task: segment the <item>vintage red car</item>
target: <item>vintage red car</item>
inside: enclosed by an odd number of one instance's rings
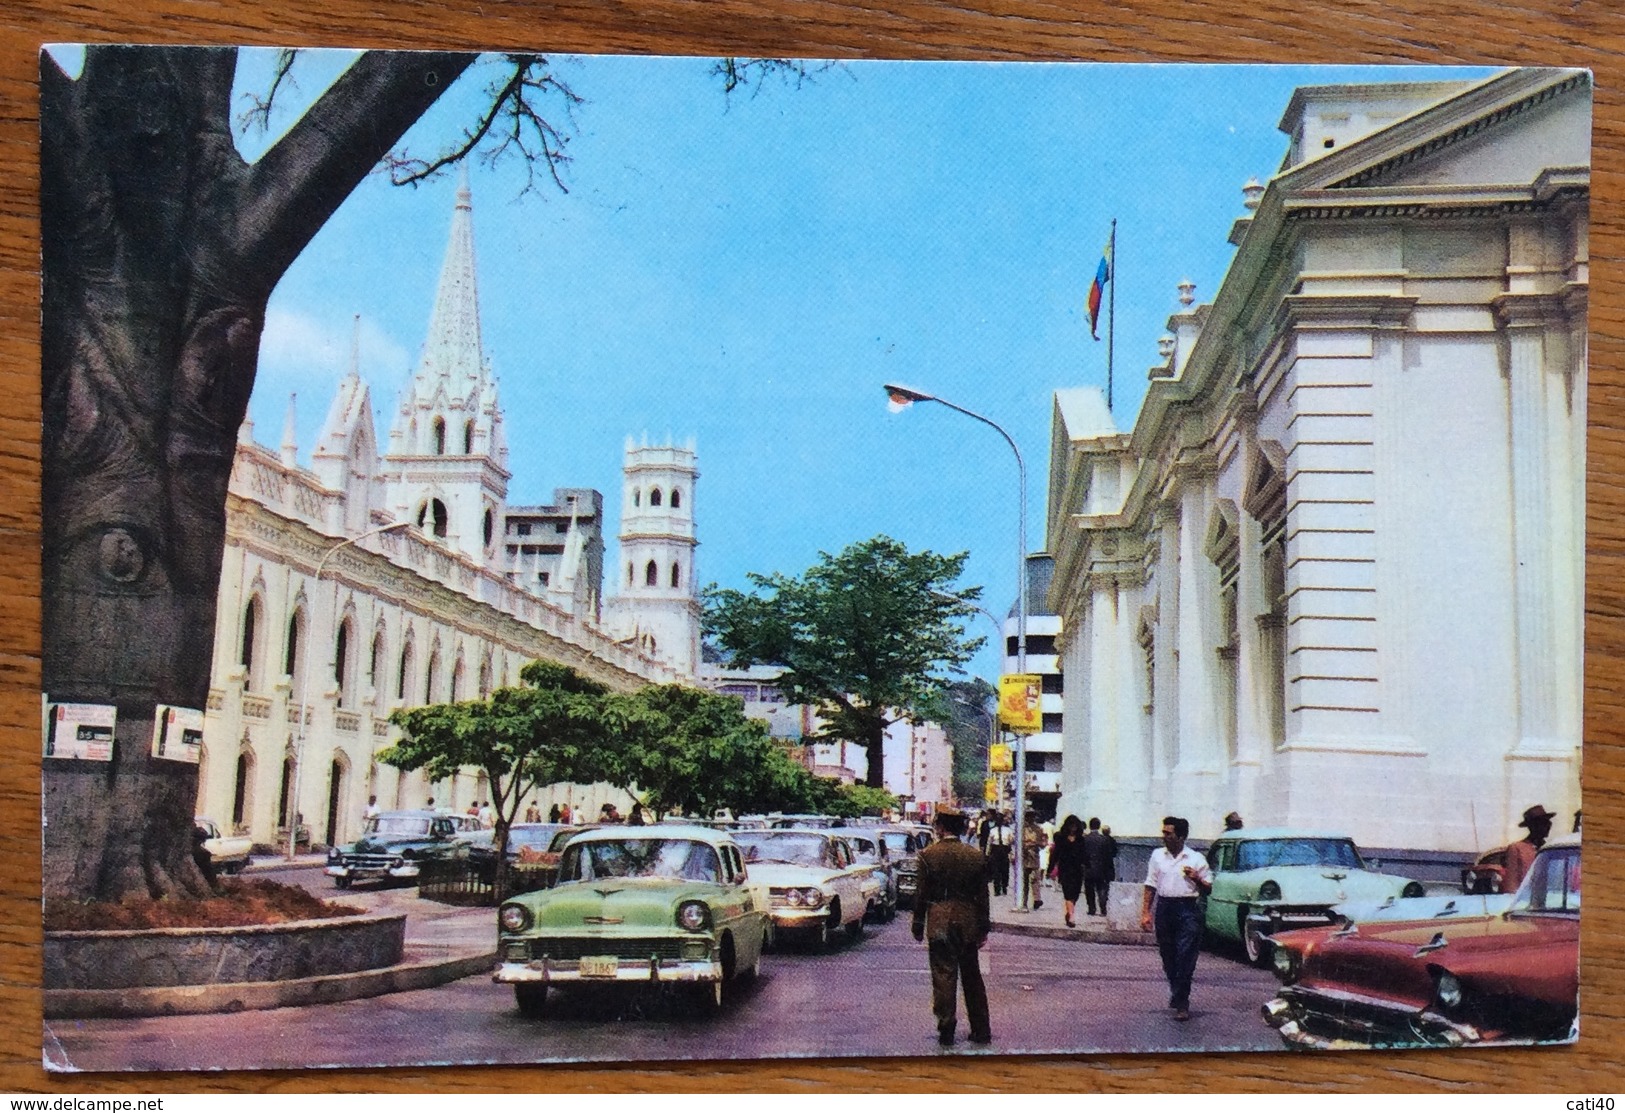
[[[1581,887],[1579,835],[1554,839],[1543,847],[1508,909],[1495,915],[1442,915],[1424,919],[1375,921],[1288,932],[1274,936],[1273,963],[1283,988],[1262,1008],[1263,1016],[1289,1046],[1324,1049],[1570,1041],[1576,1037]]]

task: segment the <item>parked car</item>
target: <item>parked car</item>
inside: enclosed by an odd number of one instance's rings
[[[1260,966],[1269,964],[1269,938],[1279,931],[1338,922],[1332,906],[1349,901],[1382,901],[1389,897],[1421,897],[1426,890],[1412,879],[1376,873],[1366,867],[1352,839],[1342,834],[1279,828],[1233,830],[1215,840],[1206,854],[1213,871],[1213,889],[1206,899],[1205,922],[1210,938],[1240,944],[1250,962]]]
[[[842,835],[851,847],[857,867],[868,871],[870,883],[865,886],[865,896],[868,916],[873,919],[889,921],[895,918],[898,910],[898,889],[897,878],[886,843],[877,830],[864,828],[847,828]]]
[[[1493,894],[1503,892],[1507,846],[1501,846],[1488,851],[1479,856],[1472,865],[1461,872],[1462,892],[1470,894]]]
[[[867,904],[864,889],[866,871],[857,865],[851,847],[838,831],[823,829],[776,829],[733,832],[753,879],[767,886],[775,934],[786,932],[810,937],[819,947],[827,947],[837,931],[844,930],[852,940],[861,937]]]
[[[468,857],[468,837],[476,827],[463,822],[467,817],[421,810],[384,812],[367,820],[361,838],[351,845],[329,849],[325,873],[334,878],[336,888],[348,888],[357,880],[389,878],[415,880],[424,861]]]
[[[512,825],[509,830],[506,852],[506,858],[511,870],[523,857],[528,863],[548,852],[557,835],[564,830],[577,831],[582,829],[556,823],[524,823]],[[485,829],[468,835],[470,868],[486,882],[494,882],[496,869],[495,829]],[[553,855],[552,864],[556,867],[558,855]]]
[[[1483,915],[1360,923],[1283,933],[1275,939],[1273,963],[1283,988],[1261,1011],[1288,1046],[1331,1049],[1391,1046],[1450,1046],[1468,1043],[1561,1042],[1576,1038],[1581,888],[1581,837],[1573,834],[1545,844],[1506,911]]]
[[[911,909],[917,888],[918,853],[930,840],[914,827],[888,825],[876,829],[877,835],[886,845],[896,879],[898,908]]]
[[[194,824],[206,836],[202,844],[209,856],[216,873],[233,874],[240,872],[249,864],[252,839],[248,836],[226,835],[214,820],[204,817],[195,817]]]
[[[518,1010],[529,1017],[544,1014],[549,988],[566,986],[583,989],[613,984],[672,985],[690,990],[695,1007],[707,1014],[721,1005],[726,990],[738,979],[758,974],[768,928],[767,914],[752,891],[740,848],[723,832],[700,826],[653,825],[639,828],[605,827],[573,834],[565,847],[555,888],[519,895],[504,902],[498,913],[500,963],[492,980],[513,986]]]

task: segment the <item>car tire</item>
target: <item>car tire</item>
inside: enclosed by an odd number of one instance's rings
[[[688,995],[689,1012],[701,1018],[710,1018],[720,1011],[723,1003],[724,982],[701,983],[691,986]]]
[[[1248,923],[1249,907],[1244,904],[1238,907],[1238,926],[1242,950],[1249,964],[1253,966],[1262,968],[1270,966],[1271,958],[1271,944],[1251,931]]]
[[[845,931],[848,941],[853,942],[859,941],[863,936],[865,924],[865,916],[860,916],[845,925]]]
[[[534,1019],[544,1017],[547,1012],[547,1001],[548,987],[544,984],[530,984],[521,983],[513,985],[517,1010],[523,1016]]]
[[[352,883],[352,879],[344,876],[334,878],[335,887],[339,889],[349,889]]]

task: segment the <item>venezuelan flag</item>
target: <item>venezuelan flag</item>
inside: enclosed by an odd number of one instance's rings
[[[1112,264],[1112,244],[1109,239],[1088,293],[1087,306],[1092,338],[1098,341],[1097,328],[1105,285],[1111,278]]]

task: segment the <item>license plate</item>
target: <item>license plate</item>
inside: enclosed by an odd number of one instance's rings
[[[580,959],[579,966],[579,971],[582,977],[616,977],[618,970],[618,958],[614,956],[588,956]]]

